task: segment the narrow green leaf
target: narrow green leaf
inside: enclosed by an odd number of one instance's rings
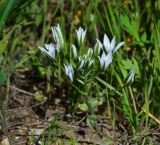
[[[0,70],[0,86],[4,84],[6,80],[6,76],[3,70]]]

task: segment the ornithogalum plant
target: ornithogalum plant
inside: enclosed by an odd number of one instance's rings
[[[67,86],[70,88],[67,90],[70,90],[69,94],[71,98],[72,103],[76,106],[80,106],[82,108],[80,109],[87,111],[88,109],[91,113],[93,110],[93,106],[91,102],[89,101],[92,96],[90,95],[92,91],[92,83],[96,80],[94,79],[100,75],[100,74],[105,72],[112,62],[114,57],[114,53],[125,43],[121,42],[116,45],[116,37],[112,37],[111,43],[107,35],[105,34],[104,33],[103,44],[99,39],[95,39],[96,41],[95,45],[91,48],[87,47],[85,44],[85,39],[87,31],[85,28],[85,30],[81,27],[79,27],[76,31],[78,46],[74,44],[69,44],[70,48],[66,48],[65,45],[68,42],[65,42],[62,32],[59,25],[56,26],[51,28],[54,40],[54,43],[45,44],[44,47],[39,47],[40,50],[52,61],[53,61],[53,66],[55,65],[59,67],[54,67],[54,73],[56,68],[64,74],[65,75],[61,75],[63,81],[61,82],[66,83],[66,78],[67,80]],[[127,82],[129,82],[133,80],[134,77],[133,70],[131,74]],[[77,102],[81,102],[82,105],[85,101],[85,105],[81,106]]]

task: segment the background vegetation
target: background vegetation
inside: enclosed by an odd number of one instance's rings
[[[0,78],[1,92],[4,85],[6,89],[5,97],[2,92],[0,101],[1,111],[1,116],[5,122],[5,112],[10,99],[10,85],[14,85],[14,76],[18,70],[28,68],[32,70],[30,74],[34,71],[38,79],[47,82],[45,91],[43,92],[48,98],[53,96],[52,95],[50,88],[58,82],[62,90],[74,89],[71,87],[57,76],[58,70],[53,71],[51,75],[48,68],[49,60],[39,52],[38,46],[42,46],[46,43],[53,41],[50,27],[60,24],[65,41],[67,42],[66,47],[71,47],[71,44],[74,43],[76,39],[75,30],[80,26],[87,29],[86,45],[93,48],[97,38],[103,41],[104,32],[111,38],[116,35],[117,42],[125,41],[124,46],[117,52],[113,62],[106,72],[95,78],[92,84],[92,89],[88,93],[90,99],[76,102],[71,96],[68,96],[67,104],[70,111],[72,107],[76,107],[86,114],[87,125],[91,127],[94,125],[97,115],[105,115],[111,117],[113,126],[116,125],[116,118],[117,114],[120,114],[119,121],[124,119],[127,120],[128,124],[127,128],[131,135],[130,138],[130,142],[140,144],[144,144],[148,141],[151,145],[154,142],[152,138],[147,136],[151,132],[151,128],[159,129],[160,97],[160,16],[160,1],[158,0],[153,1],[149,0],[142,1],[134,0],[71,0],[67,1],[63,0],[55,1],[57,0],[33,0],[26,1],[24,0],[2,0],[0,3]],[[135,70],[135,78],[133,83],[129,86],[123,87],[127,75],[133,66]],[[85,106],[90,101],[94,109],[93,114],[86,109]],[[32,83],[27,86],[32,88]]]

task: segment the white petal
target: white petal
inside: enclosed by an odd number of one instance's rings
[[[58,24],[56,28],[56,29],[58,32],[62,40],[63,40],[63,38],[61,30],[59,24]]]
[[[45,44],[45,47],[48,52],[49,50],[49,44]]]
[[[77,30],[76,31],[78,42],[80,45],[80,41],[81,35],[80,28]]]
[[[69,77],[72,83],[73,81],[74,71],[72,65],[70,63],[68,66],[68,74],[67,74]]]
[[[48,55],[54,59],[55,59],[56,55],[55,57],[55,48],[53,44],[51,43],[50,42]]]
[[[104,64],[104,60],[98,56],[98,58],[100,62],[101,68],[103,68]]]
[[[71,72],[70,71],[68,75],[71,81],[72,83],[73,81],[73,76]]]
[[[112,52],[111,52],[109,53],[108,53],[105,59],[105,64],[104,69],[107,69],[110,64],[112,61],[113,57],[112,56]]]
[[[114,47],[115,49],[116,37],[114,36],[111,42],[110,48],[111,46],[111,51],[113,51]]]
[[[59,24],[58,24],[56,28],[55,26],[55,30],[59,33],[57,33],[58,37],[57,35],[59,41],[60,41],[62,45],[64,44],[64,40],[63,37]]]
[[[43,53],[52,59],[55,59],[55,49],[52,43],[50,44],[45,44],[45,48],[41,47],[38,47]]]
[[[88,30],[85,30],[81,27],[79,27],[78,30],[76,30],[78,42],[79,44],[83,44],[85,38],[86,32]]]
[[[73,54],[75,59],[77,56],[77,50],[75,45],[73,44],[72,43]]]
[[[83,29],[82,34],[82,45],[83,43],[85,38],[86,32],[87,30],[84,31]]]
[[[90,60],[89,65],[88,63],[88,67],[89,69],[94,62],[94,60]]]
[[[98,39],[96,39],[98,45],[101,50],[103,46],[100,40]]]
[[[79,70],[81,70],[84,65],[84,60],[81,60],[80,65],[78,69]]]
[[[110,44],[110,41],[107,35],[105,34],[104,36],[103,43],[107,45],[108,44]]]
[[[113,52],[116,52],[124,43],[125,42],[121,42],[114,48]]]
[[[94,49],[94,54],[99,55],[100,51],[101,50],[103,46],[100,40],[96,39],[97,42],[96,43]]]
[[[74,70],[71,64],[71,68],[70,66],[72,75],[74,75]]]
[[[92,57],[93,51],[91,48],[88,48],[87,57],[88,60]]]
[[[65,70],[66,76],[68,73],[68,68],[64,63]]]
[[[46,54],[47,50],[46,49],[42,47],[38,47],[42,52]]]
[[[53,37],[56,43],[59,43],[61,47],[63,46],[64,42],[63,36],[60,28],[59,23],[57,26],[53,27],[51,27]]]
[[[55,32],[55,28],[53,27],[51,27],[53,37],[56,43],[57,43],[58,40],[57,39],[56,33]]]
[[[107,35],[106,34],[104,35],[103,44],[104,46],[106,51],[108,52],[112,51],[111,50],[110,44],[111,46],[110,41]]]
[[[70,63],[67,67],[64,63],[65,71],[66,75],[70,78],[71,82],[73,82],[74,71],[72,65]]]
[[[58,54],[60,50],[60,44],[58,43],[57,42],[55,48],[57,51]]]
[[[106,56],[107,55],[103,52],[101,56],[101,59],[104,60],[105,60]]]
[[[133,67],[129,73],[129,76],[127,81],[126,84],[131,83],[134,81],[135,72]]]

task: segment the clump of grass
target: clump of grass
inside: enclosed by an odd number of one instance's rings
[[[67,44],[64,38],[61,30],[59,25],[51,28],[54,40],[54,43],[45,44],[44,47],[39,47],[40,50],[49,58],[50,64],[47,69],[50,69],[50,74],[55,76],[49,76],[55,80],[59,80],[61,86],[64,82],[69,91],[68,96],[70,101],[70,105],[75,109],[79,109],[88,114],[87,119],[87,123],[90,127],[93,126],[96,120],[96,116],[94,115],[94,111],[98,106],[103,104],[104,97],[100,98],[92,93],[93,88],[93,84],[98,85],[97,80],[94,78],[99,78],[99,76],[107,72],[108,67],[112,63],[113,57],[118,49],[125,43],[121,42],[116,45],[116,36],[110,41],[107,35],[105,34],[103,39],[103,43],[98,39],[96,39],[96,45],[92,48],[88,48],[85,43],[85,38],[87,30],[80,27],[76,31],[78,47],[73,44],[65,45]],[[127,86],[134,81],[134,69],[132,69],[123,87],[123,88]],[[126,113],[131,114],[131,109],[127,112],[127,107],[129,107],[129,103],[123,100],[125,108]],[[129,115],[130,120],[132,125],[138,125],[134,121],[133,115]],[[134,97],[132,99],[135,105]],[[136,105],[135,107],[136,112],[137,114]],[[125,104],[128,103],[126,107]],[[101,100],[101,102],[98,101]]]

